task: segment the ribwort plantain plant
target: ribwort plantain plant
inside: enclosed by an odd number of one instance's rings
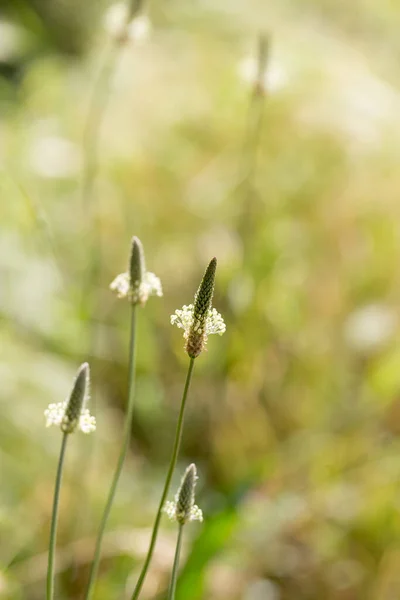
[[[129,267],[128,271],[117,276],[109,287],[116,292],[119,298],[126,298],[131,306],[131,321],[129,351],[129,367],[128,400],[121,447],[116,467],[101,520],[95,546],[94,556],[90,572],[88,585],[85,598],[88,600],[92,598],[100,560],[102,541],[115,496],[119,479],[121,474],[129,446],[131,434],[134,404],[135,372],[136,342],[136,307],[145,305],[150,295],[162,296],[162,289],[160,280],[152,273],[146,271],[144,251],[141,241],[135,236],[132,240]]]
[[[107,12],[104,24],[108,34],[107,42],[100,60],[99,70],[90,92],[89,104],[84,127],[82,145],[83,162],[80,186],[80,203],[83,220],[86,224],[88,239],[91,243],[91,259],[88,271],[85,274],[82,289],[81,303],[86,313],[92,315],[99,311],[98,300],[93,290],[98,287],[101,271],[101,236],[96,211],[99,203],[95,201],[95,187],[98,170],[99,156],[99,143],[110,92],[110,86],[120,58],[123,48],[129,44],[134,44],[140,42],[149,28],[149,22],[145,12],[145,0],[127,0],[121,3],[115,3]],[[95,326],[96,320],[92,319],[88,331],[88,351],[92,354],[95,341]]]
[[[47,600],[53,600],[54,596],[54,568],[59,502],[65,455],[68,436],[77,430],[80,430],[85,433],[90,433],[95,430],[96,426],[95,418],[91,416],[86,406],[89,396],[90,373],[88,364],[84,362],[78,370],[69,398],[63,402],[50,404],[45,413],[47,427],[53,425],[60,426],[63,435],[56,476],[50,533],[47,576],[46,595]]]
[[[194,362],[204,349],[208,335],[217,333],[222,335],[226,328],[222,317],[212,306],[217,261],[215,256],[210,262],[206,270],[194,299],[194,303],[177,311],[171,317],[171,322],[184,330],[185,350],[189,357],[189,363],[177,423],[173,448],[165,481],[153,527],[148,550],[145,560],[132,596],[132,600],[138,600],[153,556],[161,519],[178,457],[182,435],[185,409],[194,366]]]
[[[168,600],[175,600],[175,596],[180,556],[184,525],[189,522],[194,520],[203,521],[203,516],[202,511],[195,503],[195,487],[197,480],[197,472],[195,464],[191,464],[186,470],[177,493],[173,502],[167,502],[164,510],[170,519],[178,523],[178,533],[175,553],[168,596]]]

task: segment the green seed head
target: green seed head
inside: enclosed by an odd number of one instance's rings
[[[186,470],[184,475],[177,495],[176,508],[176,518],[179,523],[184,524],[191,518],[191,513],[195,500],[195,486],[197,479],[197,472],[195,464],[191,464]]]
[[[186,346],[186,351],[191,358],[197,357],[203,349],[206,335],[206,320],[211,308],[214,288],[217,260],[215,256],[210,262],[206,270],[195,297],[193,312],[193,323],[188,334]]]
[[[145,258],[144,253],[143,246],[141,242],[138,237],[134,236],[132,239],[131,251],[129,269],[130,283],[130,287],[132,292],[137,290],[142,282],[144,275],[146,271],[145,264]]]
[[[66,407],[65,412],[61,425],[61,430],[65,433],[72,433],[76,428],[79,422],[79,419],[88,394],[90,381],[90,372],[88,363],[83,363],[78,370]]]

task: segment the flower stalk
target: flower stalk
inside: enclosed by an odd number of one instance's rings
[[[66,431],[63,435],[57,470],[53,502],[51,523],[47,573],[46,596],[47,600],[53,600],[54,596],[54,575],[55,553],[59,506],[59,502],[62,479],[65,454],[68,437]]]
[[[115,496],[119,480],[128,450],[130,441],[134,403],[135,373],[135,361],[136,355],[135,351],[136,341],[136,305],[131,305],[131,323],[130,336],[129,359],[128,403],[122,439],[122,444],[116,467],[101,520],[97,537],[93,559],[90,572],[88,585],[85,597],[85,600],[90,600],[93,596],[101,555],[101,548],[104,534]]]
[[[46,596],[47,600],[53,600],[54,596],[54,575],[55,553],[60,495],[67,442],[69,435],[79,429],[85,433],[89,433],[95,429],[95,422],[94,417],[91,417],[86,407],[88,396],[90,377],[89,367],[87,363],[83,363],[79,369],[76,377],[68,400],[62,403],[56,404],[51,404],[45,412],[46,422],[46,426],[55,425],[59,425],[63,434],[56,477],[51,520],[46,587]]]
[[[194,305],[184,306],[182,310],[178,310],[171,317],[171,323],[184,330],[184,337],[186,341],[185,349],[190,359],[176,428],[174,444],[163,490],[154,523],[147,555],[132,596],[132,600],[138,599],[152,559],[157,538],[162,514],[169,490],[178,457],[182,435],[185,409],[195,361],[204,348],[208,334],[215,333],[222,334],[226,328],[221,315],[211,308],[214,289],[215,276],[217,263],[216,258],[212,258],[208,266],[195,296]]]
[[[168,600],[175,600],[176,589],[178,572],[183,534],[184,524],[180,523],[178,528],[178,532],[176,548],[173,565],[170,585],[168,593]]]
[[[91,567],[85,599],[90,600],[93,596],[101,555],[102,542],[108,520],[114,500],[118,484],[129,447],[131,435],[134,405],[135,380],[136,372],[135,366],[136,360],[136,313],[138,304],[143,306],[154,289],[148,286],[148,272],[146,272],[144,250],[140,240],[135,235],[132,239],[128,272],[118,276],[111,285],[111,289],[115,290],[120,298],[127,298],[131,306],[131,318],[129,352],[129,369],[128,400],[121,447],[116,467],[101,520],[95,546],[93,561]],[[161,284],[159,280],[155,275],[151,274],[157,281],[157,295],[162,295]]]
[[[175,436],[175,440],[168,470],[162,494],[153,527],[152,533],[148,550],[142,570],[132,596],[132,600],[138,599],[151,562],[158,534],[159,527],[164,507],[165,502],[167,498],[172,478],[178,457],[182,435],[185,409],[194,366],[194,358],[190,358],[190,360],[179,413]]]

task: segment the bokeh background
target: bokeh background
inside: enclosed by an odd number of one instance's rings
[[[186,465],[194,461],[199,469],[198,502],[205,514],[205,523],[187,526],[178,600],[395,600],[400,597],[400,350],[398,345],[400,281],[400,37],[400,4],[390,1],[278,0],[152,1],[125,36],[120,34],[121,7],[91,0],[2,0],[0,26],[0,597],[9,600],[42,600],[44,596],[51,502],[61,435],[56,428],[45,429],[43,411],[49,403],[65,399],[79,363],[89,360],[92,370],[92,408],[99,424],[95,435],[75,434],[70,441],[62,492],[57,559],[57,599],[82,599],[95,535],[119,449],[126,400],[129,305],[109,292],[109,281],[126,268],[132,234],[144,242],[148,267],[162,279],[165,297],[151,299],[139,315],[138,376],[132,444],[108,527],[96,599],[129,598],[144,557],[167,465],[187,364],[181,332],[169,324],[170,313],[191,301],[207,262],[216,254],[219,263],[214,304],[227,321],[227,334],[209,340],[208,351],[197,358],[175,488]],[[142,599],[165,599],[177,529],[165,519]]]

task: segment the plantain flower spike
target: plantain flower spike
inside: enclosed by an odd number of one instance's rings
[[[83,363],[80,367],[78,371],[69,397],[63,402],[50,404],[45,411],[46,427],[53,425],[59,426],[64,433],[72,433],[78,429],[85,433],[90,433],[96,429],[96,422],[95,417],[90,415],[89,411],[86,407],[89,398],[90,376],[90,372],[88,363]]]
[[[175,521],[182,525],[194,520],[202,521],[203,517],[201,509],[195,504],[195,486],[198,478],[195,464],[191,464],[186,470],[177,493],[173,502],[167,502],[164,510],[170,519]]]
[[[148,38],[151,28],[151,24],[149,18],[142,11],[143,0],[132,0],[129,7],[125,2],[118,2],[110,6],[105,15],[104,22],[104,28],[113,40],[117,43],[122,45],[128,43],[140,44]]]
[[[209,263],[194,299],[194,304],[184,305],[182,309],[176,311],[171,317],[171,323],[184,330],[184,337],[186,341],[185,349],[190,358],[196,358],[201,353],[205,346],[209,334],[217,334],[221,335],[226,331],[226,326],[222,317],[215,308],[212,308],[212,302],[217,262],[215,256]]]
[[[134,305],[139,304],[144,307],[150,295],[163,296],[160,279],[151,272],[146,271],[144,251],[142,244],[138,237],[134,236],[132,239],[131,252],[129,266],[129,271],[118,275],[110,285],[110,289],[117,293],[118,298],[127,298]]]

